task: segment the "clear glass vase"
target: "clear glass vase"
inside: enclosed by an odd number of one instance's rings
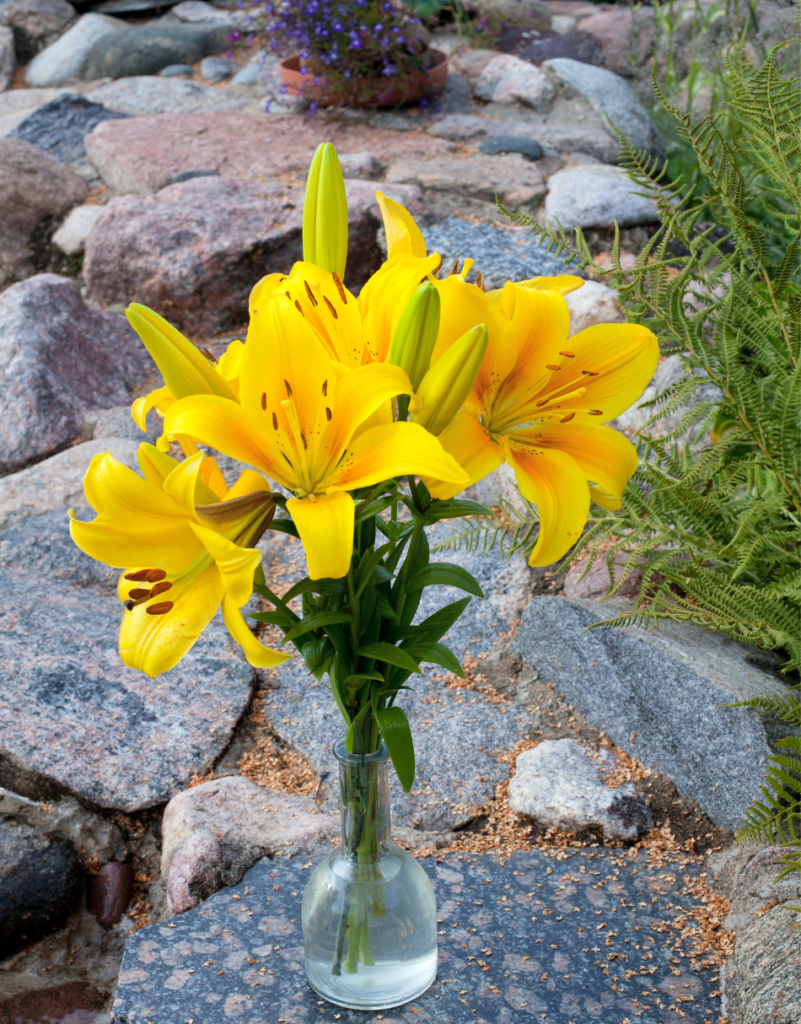
[[[388,754],[383,744],[377,752],[365,755],[349,754],[343,741],[333,747],[339,765],[342,841],[317,867],[307,885],[303,898],[302,913],[306,974],[313,989],[330,1002],[354,1009],[381,1009],[397,1006],[416,998],[433,983],[437,968],[436,902],[431,881],[413,857],[391,841],[388,772]]]

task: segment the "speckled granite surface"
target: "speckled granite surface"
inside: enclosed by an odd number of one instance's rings
[[[414,1003],[376,1013],[349,1011],[324,1002],[306,985],[300,917],[302,893],[313,864],[298,858],[257,862],[238,886],[222,890],[199,907],[171,921],[144,928],[128,939],[111,1024],[330,1024],[421,1024],[425,1022],[498,1024],[694,1024],[717,1020],[720,1011],[718,971],[712,967],[696,970],[677,936],[689,911],[704,912],[682,888],[691,868],[649,868],[643,854],[636,861],[613,850],[579,850],[560,861],[537,852],[513,854],[501,864],[497,856],[450,856],[442,862],[421,861],[436,885],[440,934],[439,975],[430,989]]]

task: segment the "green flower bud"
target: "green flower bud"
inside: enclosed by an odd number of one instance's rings
[[[424,282],[413,292],[404,309],[392,337],[387,362],[405,370],[409,376],[412,386],[416,391],[428,370],[439,330],[440,314],[440,298],[437,289],[429,282]]]
[[[421,404],[420,411],[412,415],[412,421],[425,427],[431,434],[438,435],[443,431],[460,409],[473,387],[488,345],[488,333],[486,325],[480,324],[469,331],[453,344],[426,373],[417,391],[417,396]]]
[[[330,143],[323,143],[317,148],[311,163],[307,180],[303,216],[303,259],[330,273],[336,273],[340,279],[344,278],[348,244],[348,210],[343,175],[335,147]]]

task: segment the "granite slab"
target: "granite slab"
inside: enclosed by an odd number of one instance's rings
[[[450,855],[441,862],[428,858],[421,861],[438,893],[439,967],[437,979],[420,998],[399,1008],[377,1012],[351,1011],[325,1002],[306,984],[301,925],[301,896],[314,864],[301,858],[263,859],[251,868],[240,885],[222,890],[200,906],[167,923],[151,925],[128,938],[110,1024],[356,1024],[422,1024],[426,1022],[489,1024],[698,1024],[719,1019],[719,970],[701,966],[679,936],[691,914],[706,911],[685,889],[685,879],[697,872],[694,864],[650,867],[645,852],[633,857],[601,848],[572,851],[559,861],[538,851],[516,853],[502,859],[495,855]]]

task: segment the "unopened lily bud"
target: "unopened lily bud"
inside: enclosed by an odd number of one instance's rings
[[[135,302],[125,310],[126,317],[154,360],[164,379],[166,387],[175,400],[197,395],[214,395],[237,401],[236,396],[226,381],[216,370],[213,364],[187,339],[174,327],[152,310]]]
[[[437,289],[429,282],[425,282],[416,289],[408,301],[393,334],[387,359],[388,363],[398,366],[406,371],[415,390],[419,387],[429,367],[439,329],[440,315],[440,298]]]
[[[330,143],[323,143],[317,148],[311,163],[307,180],[303,216],[303,260],[329,273],[336,273],[340,279],[344,279],[348,242],[348,210],[343,175],[335,147]]]
[[[454,343],[427,372],[416,393],[421,405],[420,411],[412,415],[412,421],[425,427],[430,434],[439,435],[459,411],[473,387],[488,345],[488,333],[486,325],[480,324],[469,331]]]

